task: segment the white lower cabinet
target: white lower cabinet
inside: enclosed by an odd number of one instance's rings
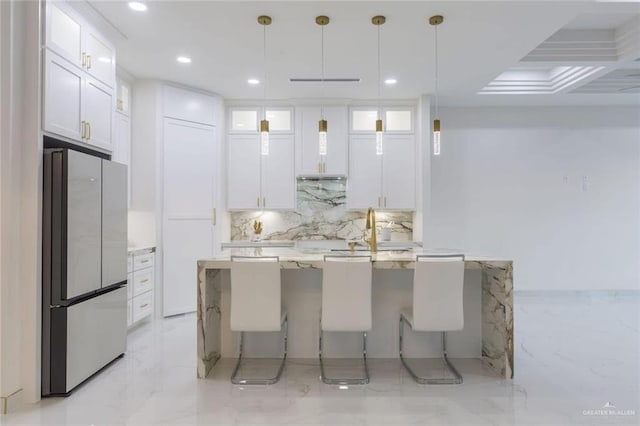
[[[155,253],[150,249],[138,251],[130,252],[128,266],[129,266],[128,283],[128,298],[127,325],[131,326],[143,319],[148,317],[152,317],[154,304],[154,287],[155,281],[154,276]]]

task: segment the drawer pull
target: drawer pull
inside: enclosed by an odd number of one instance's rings
[[[144,308],[150,305],[148,304],[150,303],[146,303],[142,305],[141,304],[140,308]]]
[[[141,280],[140,283],[145,283],[149,281],[148,277],[147,279]]]
[[[144,259],[139,262],[141,263],[148,263],[149,261],[149,259]]]

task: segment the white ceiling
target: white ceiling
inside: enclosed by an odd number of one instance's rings
[[[640,3],[577,1],[564,2],[520,1],[485,2],[475,1],[420,2],[416,1],[188,1],[164,1],[148,2],[148,12],[135,13],[122,1],[91,1],[78,3],[77,7],[116,42],[118,64],[137,77],[163,79],[218,93],[228,99],[261,99],[263,86],[248,86],[247,79],[253,77],[262,78],[262,28],[256,21],[257,15],[266,14],[273,18],[273,24],[267,28],[267,97],[271,99],[329,98],[344,99],[377,99],[377,62],[376,27],[370,22],[372,15],[383,14],[388,20],[381,28],[382,79],[394,76],[399,82],[393,87],[382,87],[383,99],[411,99],[434,92],[434,30],[427,23],[428,16],[443,14],[446,20],[438,29],[440,61],[440,103],[449,105],[500,104],[640,104],[640,96],[634,93],[606,94],[587,94],[569,93],[522,95],[476,95],[480,90],[561,29],[613,29],[640,13]],[[329,16],[332,22],[325,28],[325,78],[359,77],[361,83],[326,83],[323,91],[320,83],[289,83],[289,77],[320,77],[320,27],[315,24],[315,17],[321,14]],[[619,64],[612,60],[596,78],[618,67],[640,67],[636,57]],[[177,64],[175,57],[182,53],[194,59],[190,65]],[[561,59],[549,66],[567,65]]]

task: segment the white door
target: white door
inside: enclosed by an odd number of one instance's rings
[[[384,143],[383,168],[382,178],[383,195],[382,208],[402,210],[415,210],[416,188],[416,164],[415,135],[385,135]]]
[[[256,134],[250,135],[232,135],[228,137],[227,190],[227,208],[234,210],[244,210],[259,209],[262,205],[261,190],[260,186],[261,178],[261,169],[260,136]]]
[[[349,143],[349,178],[347,184],[347,207],[350,209],[366,209],[370,207],[378,208],[382,206],[381,187],[382,157],[376,154],[375,135],[351,136]]]
[[[62,2],[57,2],[48,1],[46,12],[46,45],[58,54],[66,59],[76,66],[83,67],[83,46],[82,41],[83,27],[82,20],[69,6]]]
[[[83,88],[83,72],[66,60],[52,52],[47,50],[45,54],[45,75],[43,124],[44,130],[79,141],[82,141],[81,110],[81,100]]]
[[[270,137],[269,156],[262,156],[262,200],[263,208],[271,210],[295,209],[295,189],[296,181],[294,173],[294,162],[293,135],[278,135]]]
[[[85,45],[86,55],[85,66],[88,73],[105,84],[110,87],[115,87],[115,60],[114,49],[107,41],[94,31],[86,26],[85,39]]]
[[[164,122],[163,224],[163,316],[169,316],[196,310],[197,260],[213,256],[213,244],[214,228],[213,224],[215,160],[215,127],[166,118]]]
[[[92,78],[86,76],[82,98],[82,113],[83,119],[88,123],[87,132],[85,136],[85,141],[89,143],[108,150],[112,150],[112,125],[113,103],[113,91],[98,81]]]

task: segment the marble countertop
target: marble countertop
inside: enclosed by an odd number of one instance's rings
[[[220,269],[230,269],[230,256],[278,256],[283,269],[290,269],[321,268],[325,255],[371,255],[374,269],[412,269],[417,254],[460,254],[461,251],[449,249],[431,249],[415,248],[407,250],[395,250],[391,248],[380,250],[376,253],[363,250],[357,250],[353,252],[346,250],[306,249],[302,250],[286,247],[226,248],[221,254],[211,258],[198,260],[198,266],[203,268]],[[474,263],[479,264],[483,263],[500,264],[511,263],[512,261],[504,258],[464,253],[467,267]]]

